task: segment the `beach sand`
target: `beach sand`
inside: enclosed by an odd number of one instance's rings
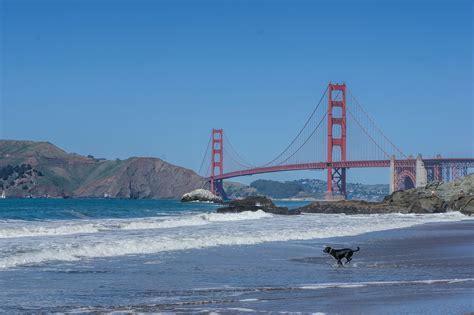
[[[225,246],[196,250],[162,253],[154,255],[140,255],[64,263],[54,267],[42,266],[0,272],[2,286],[8,283],[0,294],[1,311],[88,312],[194,312],[198,313],[217,312],[231,313],[304,312],[317,312],[331,314],[466,314],[474,312],[474,219],[460,222],[426,224],[408,228],[369,233],[356,236],[307,241],[274,242],[248,246]],[[335,247],[360,246],[360,252],[355,253],[351,264],[339,268],[333,259],[321,251],[326,244]]]

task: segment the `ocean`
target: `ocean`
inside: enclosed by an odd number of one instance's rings
[[[274,311],[331,313],[330,303],[317,300],[318,294],[331,301],[338,301],[342,296],[334,293],[377,288],[378,292],[393,292],[393,289],[431,287],[437,290],[459,290],[472,295],[474,277],[468,266],[437,265],[405,269],[400,261],[417,258],[415,249],[405,251],[396,244],[390,250],[397,254],[391,263],[385,248],[392,242],[414,239],[439,237],[436,227],[446,224],[473,224],[471,219],[457,212],[441,214],[396,214],[348,216],[344,215],[308,214],[297,216],[276,216],[259,211],[234,214],[215,214],[216,205],[204,203],[182,203],[177,200],[54,199],[4,199],[0,204],[0,312],[9,313],[36,312],[174,312],[267,312]],[[322,248],[329,244],[334,247],[361,247],[360,255],[356,253],[352,264],[339,268],[332,259],[322,253]],[[452,304],[462,311],[472,311],[467,299],[458,296]],[[374,247],[383,252],[383,260],[367,257]],[[276,204],[293,208],[308,203],[285,201]],[[472,229],[465,229],[464,239],[472,240]],[[433,260],[437,254],[435,247],[422,250],[432,251]],[[464,259],[472,259],[472,247],[468,251]],[[415,303],[414,310],[425,304]]]

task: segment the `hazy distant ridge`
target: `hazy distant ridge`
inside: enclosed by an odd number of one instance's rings
[[[251,183],[250,186],[232,182],[225,182],[225,189],[228,195],[233,198],[244,197],[254,195],[263,195],[272,198],[277,198],[284,199],[288,198],[301,199],[324,199],[324,194],[327,188],[326,181],[315,179],[303,179],[283,182],[259,179]],[[348,199],[356,199],[378,201],[382,200],[385,196],[389,194],[389,184],[373,184],[347,183],[347,195]]]

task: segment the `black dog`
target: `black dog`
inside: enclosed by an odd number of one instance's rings
[[[346,264],[350,262],[352,258],[353,253],[359,251],[360,249],[358,246],[356,250],[348,249],[349,248],[343,249],[333,249],[330,247],[325,247],[324,252],[329,254],[334,257],[339,265],[343,265],[341,261],[344,257],[346,260]]]

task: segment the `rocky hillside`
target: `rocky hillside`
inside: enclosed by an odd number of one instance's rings
[[[39,197],[43,196],[58,197],[101,197],[108,196],[114,198],[179,198],[185,193],[204,186],[204,179],[191,170],[176,166],[157,158],[146,158],[134,157],[124,160],[113,160],[97,159],[92,156],[84,156],[72,153],[68,153],[48,142],[0,140],[0,190],[5,190],[7,196],[18,197]]]

